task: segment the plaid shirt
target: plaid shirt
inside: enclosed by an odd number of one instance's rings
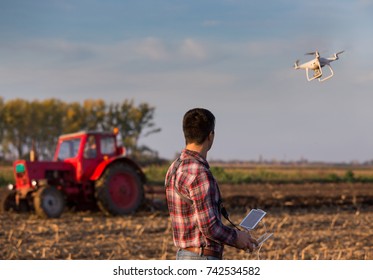
[[[166,175],[165,183],[166,187],[166,196],[173,229],[173,237],[175,246],[179,248],[196,247],[204,247],[219,252],[223,250],[223,244],[233,246],[237,238],[237,234],[235,230],[224,225],[221,220],[220,205],[221,198],[219,189],[216,181],[210,171],[208,162],[196,152],[184,149],[181,154],[180,158],[172,163]],[[179,191],[174,191],[176,187]],[[175,166],[177,169],[175,173]]]

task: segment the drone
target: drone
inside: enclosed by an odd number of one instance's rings
[[[331,78],[334,74],[332,67],[331,68],[330,63],[334,61],[339,59],[339,55],[345,51],[342,51],[335,53],[332,57],[328,58],[320,57],[320,55],[318,51],[314,51],[316,52],[311,52],[304,54],[307,55],[315,55],[315,58],[303,64],[299,65],[299,60],[296,61],[294,65],[294,69],[305,69],[306,71],[306,76],[308,81],[313,81],[311,80],[318,79],[320,83],[321,82],[325,81]],[[329,76],[322,78],[323,73],[322,68],[327,65],[330,71]],[[309,76],[309,70],[313,70],[313,76]]]

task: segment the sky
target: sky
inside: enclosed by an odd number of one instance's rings
[[[145,102],[155,107],[154,123],[163,130],[140,139],[142,143],[159,152],[160,157],[171,159],[185,146],[181,125],[184,113],[191,108],[202,107],[211,110],[216,118],[216,135],[214,145],[208,155],[208,160],[273,160],[292,161],[301,160],[333,162],[369,161],[373,159],[373,38],[371,29],[373,25],[373,0],[298,1],[294,0],[277,1],[273,0],[254,1],[240,0],[145,0],[134,1],[120,0],[11,0],[0,0],[0,95],[5,101],[17,98],[29,100],[55,98],[68,102],[90,99],[103,99],[108,103],[134,99],[135,105]],[[293,65],[298,58],[303,63],[313,58],[303,54],[317,50],[326,58],[339,51],[346,50],[332,65],[335,75],[326,82],[306,81],[305,70],[294,70]]]

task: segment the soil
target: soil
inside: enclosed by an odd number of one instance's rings
[[[373,259],[373,184],[345,184],[292,184],[276,185],[270,184],[236,185],[222,185],[221,189],[224,199],[224,203],[230,214],[231,220],[238,224],[251,208],[260,208],[267,211],[267,215],[253,235],[259,235],[265,230],[274,233],[273,237],[265,242],[261,248],[253,253],[249,253],[225,246],[224,259],[331,259]],[[65,211],[59,219],[41,219],[33,213],[19,213],[7,212],[0,215],[0,259],[127,259],[141,260],[146,259],[174,259],[176,250],[173,244],[170,222],[161,187],[152,187],[160,193],[149,195],[148,187],[147,200],[143,208],[133,215],[118,217],[109,217],[100,212],[86,212]]]

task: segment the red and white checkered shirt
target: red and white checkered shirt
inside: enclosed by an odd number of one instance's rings
[[[220,205],[221,198],[218,185],[209,168],[209,164],[199,153],[184,149],[178,159],[174,161],[167,172],[165,181],[166,189],[166,197],[172,224],[174,244],[177,248],[198,247],[204,247],[217,252],[221,252],[225,244],[233,246],[237,238],[237,234],[235,230],[224,225],[221,220]],[[176,187],[178,191],[174,191]]]

